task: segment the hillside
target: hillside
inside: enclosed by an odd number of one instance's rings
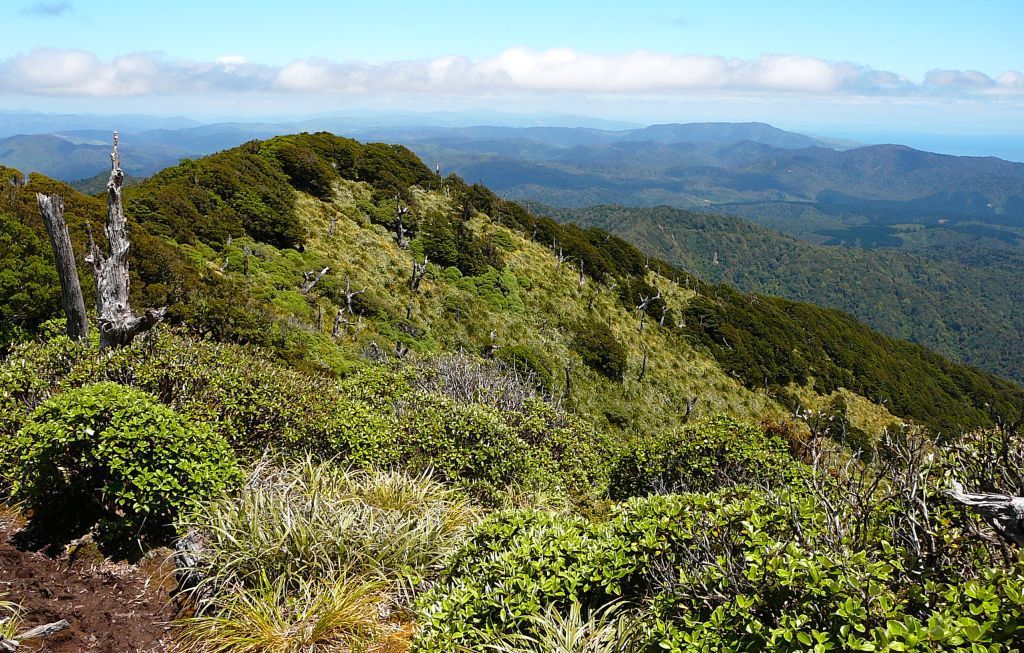
[[[55,276],[33,193],[62,193],[76,252],[103,221],[107,202],[47,178],[1,168],[0,221],[0,543],[18,603],[0,602],[1,645],[46,618],[68,616],[69,628],[52,639],[60,651],[84,650],[101,639],[109,647],[209,652],[321,650],[342,653],[552,652],[558,645],[621,653],[667,650],[803,651],[817,640],[822,650],[1014,651],[1024,624],[1024,573],[996,530],[947,490],[952,479],[985,491],[1006,492],[1021,480],[1015,420],[1024,410],[1024,388],[880,334],[839,311],[717,285],[644,254],[612,233],[554,222],[453,175],[441,179],[404,147],[355,141],[321,133],[272,138],[168,168],[123,191],[131,224],[132,308],[168,306],[167,321],[122,347],[102,349],[95,324],[88,340],[65,337]],[[170,595],[179,613],[166,622]]]
[[[462,349],[476,352],[521,350],[558,394],[566,395],[590,420],[641,431],[666,426],[647,406],[665,406],[670,416],[681,415],[688,399],[696,398],[699,415],[725,411],[743,417],[780,416],[795,406],[791,383],[828,395],[841,387],[885,404],[894,415],[946,431],[1018,415],[1024,395],[1019,387],[943,360],[919,348],[881,336],[835,312],[766,297],[743,299],[730,289],[707,284],[663,263],[649,263],[636,248],[599,230],[584,231],[537,218],[479,186],[466,186],[456,178],[440,179],[404,148],[351,141],[322,134],[275,138],[170,168],[126,191],[127,210],[144,230],[136,234],[134,295],[141,306],[170,305],[172,319],[206,336],[268,346],[291,362],[343,374],[374,341],[385,353],[398,347],[420,356]],[[38,235],[33,250],[46,260],[32,193],[58,187],[66,197],[75,238],[82,242],[86,220],[99,221],[102,202],[35,175],[24,188],[8,188],[7,210],[17,223]],[[609,369],[588,359],[590,332],[622,344],[622,354]],[[31,315],[8,309],[27,329],[57,310],[52,286],[37,281],[40,300]],[[411,209],[405,227],[413,237],[407,251],[395,244],[395,192]],[[355,334],[340,347],[332,336],[334,318],[343,305]],[[430,257],[423,289],[412,296],[408,290],[414,257]],[[329,272],[307,295],[300,292],[304,273],[328,268]],[[700,313],[726,315],[729,325],[692,317]],[[348,311],[345,287],[364,291]],[[638,312],[643,297],[653,297],[663,295]],[[550,248],[552,242],[567,261],[560,263]]]
[[[1008,252],[986,254],[977,247],[926,255],[890,250],[816,246],[739,218],[666,207],[638,208],[603,206],[580,209],[562,209],[532,205],[538,213],[566,222],[604,229],[640,247],[644,251],[714,283],[726,283],[744,291],[777,295],[849,312],[881,332],[917,342],[943,355],[1018,381],[1024,381],[1024,350],[1018,345],[1024,337],[1024,297],[1016,280],[1024,266],[1024,256]]]

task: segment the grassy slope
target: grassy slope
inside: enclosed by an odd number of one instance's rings
[[[606,206],[575,210],[547,209],[543,211],[561,220],[609,230],[670,263],[699,274],[708,281],[731,284],[741,290],[778,295],[847,311],[885,334],[920,343],[946,356],[1018,381],[1024,380],[1024,353],[1018,345],[1024,335],[1024,292],[1014,280],[1019,272],[1011,265],[992,261],[979,268],[953,259],[943,261],[889,250],[865,250],[814,246],[740,219],[664,207],[645,209]]]
[[[927,421],[941,415],[974,423],[985,423],[984,402],[1024,403],[1020,390],[938,360],[927,359],[844,318],[809,306],[747,299],[723,289],[701,285],[696,310],[688,276],[654,261],[645,281],[661,290],[673,316],[717,306],[746,333],[739,333],[744,349],[774,359],[768,379],[728,342],[703,328],[703,319],[688,320],[681,329],[672,318],[659,328],[652,317],[640,332],[633,289],[641,280],[622,266],[595,301],[595,318],[608,326],[627,351],[627,369],[622,382],[608,380],[583,365],[571,350],[575,330],[587,313],[587,303],[596,282],[588,276],[580,290],[575,266],[568,263],[561,268],[546,245],[553,230],[569,246],[574,237],[609,244],[603,233],[573,233],[534,218],[481,189],[469,189],[455,179],[452,199],[420,188],[403,192],[420,227],[457,215],[461,196],[476,197],[470,230],[493,246],[506,268],[468,276],[432,265],[407,320],[408,286],[413,257],[425,244],[415,238],[410,252],[399,249],[381,220],[392,214],[386,176],[369,171],[378,181],[352,181],[364,172],[333,174],[332,186],[319,199],[285,186],[295,204],[293,232],[303,234],[302,250],[277,247],[236,235],[229,246],[213,220],[223,208],[200,210],[199,216],[212,222],[190,230],[207,238],[176,231],[160,216],[145,215],[135,237],[137,305],[177,302],[178,318],[208,336],[218,334],[199,324],[214,303],[241,307],[230,320],[248,319],[273,333],[266,343],[290,362],[343,372],[375,341],[386,353],[400,340],[419,356],[460,348],[475,352],[524,344],[541,353],[554,378],[556,396],[564,392],[564,369],[571,366],[572,388],[568,400],[600,427],[609,420],[636,432],[650,432],[679,422],[688,398],[698,397],[697,415],[723,411],[746,419],[772,419],[788,412],[765,393],[790,383],[807,384],[828,373],[834,378],[816,384],[821,395],[834,393],[839,378],[870,390],[873,397],[912,392],[930,407],[911,406],[902,413]],[[192,194],[212,167],[214,184],[270,159],[275,150],[310,138],[301,136],[244,146],[195,164],[190,162],[149,179],[131,193],[158,197],[157,206]],[[38,229],[30,192],[56,188],[66,195],[72,211],[72,234],[79,239],[86,218],[98,223],[103,204],[39,176],[25,189],[9,192],[8,208],[22,222]],[[367,290],[358,301],[365,314],[360,335],[337,346],[329,333],[347,275],[353,288]],[[425,179],[423,164],[382,147],[350,144],[357,157],[391,161],[392,173]],[[922,383],[913,386],[881,374],[879,366],[842,371],[855,358],[895,362]],[[890,423],[891,415],[862,401],[850,414],[865,425]],[[332,270],[309,296],[298,292],[303,273],[327,266]],[[807,345],[799,339],[779,347],[778,337],[805,330]],[[633,249],[612,243],[621,256],[640,257]],[[180,236],[181,242],[145,235],[145,231]],[[247,278],[242,271],[246,246],[252,250]],[[646,351],[649,367],[642,383],[637,381]],[[272,184],[281,174],[266,170],[261,178]],[[968,375],[970,383],[950,380],[950,375]],[[863,349],[851,356],[851,338]],[[800,370],[797,360],[817,356]],[[531,223],[537,238],[544,246],[528,238]],[[427,179],[418,185],[437,187]]]

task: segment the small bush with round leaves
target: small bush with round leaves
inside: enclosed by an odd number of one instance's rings
[[[613,499],[623,499],[655,493],[682,492],[703,492],[729,486],[755,483],[775,486],[788,485],[796,478],[797,464],[789,452],[789,445],[784,439],[757,426],[742,423],[725,416],[715,418],[641,440],[619,459],[613,470],[609,492]]]
[[[202,501],[223,493],[239,480],[240,473],[229,445],[207,425],[193,423],[146,393],[113,383],[102,381],[53,396],[32,413],[10,446],[16,456],[14,475],[14,497],[25,501],[38,524],[58,537],[96,525],[102,542],[115,548],[136,540],[159,544],[173,534],[173,523],[180,512]]]

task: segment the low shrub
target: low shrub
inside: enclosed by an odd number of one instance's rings
[[[497,357],[509,367],[543,392],[549,394],[553,392],[555,383],[550,363],[546,360],[543,354],[535,349],[524,345],[515,345],[501,348],[497,351]]]
[[[173,532],[173,523],[179,513],[210,497],[222,494],[240,478],[230,447],[206,425],[195,424],[143,392],[104,381],[53,396],[34,411],[9,447],[17,459],[13,472],[15,498],[26,502],[38,524],[57,533],[98,525],[99,538],[106,544],[118,548],[137,540],[155,543],[165,542]]]
[[[621,381],[627,367],[627,353],[625,347],[616,339],[607,326],[593,319],[589,319],[578,327],[572,348],[582,357],[584,364],[612,380]]]
[[[879,524],[866,546],[851,540],[833,540],[825,506],[801,492],[773,495],[733,489],[710,495],[653,496],[633,499],[616,507],[608,520],[600,523],[532,511],[499,512],[481,523],[448,565],[439,583],[419,600],[419,619],[423,625],[414,642],[413,651],[485,650],[521,636],[534,640],[544,634],[545,615],[578,611],[593,616],[610,605],[624,601],[637,609],[631,620],[638,626],[624,650],[707,651],[908,651],[935,653],[942,651],[1018,651],[1024,629],[1024,565],[1018,561],[999,567],[956,568],[943,566],[918,575],[904,567],[905,553]]]
[[[723,416],[640,440],[618,460],[611,474],[609,493],[614,500],[655,493],[704,492],[730,486],[755,482],[761,485],[781,486],[791,483],[795,478],[797,464],[790,454],[787,441],[756,426],[741,423],[727,417]]]

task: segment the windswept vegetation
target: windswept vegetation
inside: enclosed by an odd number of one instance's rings
[[[169,307],[167,322],[116,349],[64,336],[57,303],[32,313],[17,289],[56,299],[53,279],[5,269],[1,310],[17,321],[5,330],[0,375],[0,492],[26,510],[33,535],[51,543],[96,541],[104,554],[136,559],[156,545],[175,545],[180,589],[174,635],[186,650],[217,652],[356,651],[871,651],[1020,651],[1024,600],[1019,552],[986,521],[945,494],[954,480],[975,491],[1014,492],[1024,454],[1011,417],[1024,409],[1024,389],[870,330],[843,313],[706,284],[603,231],[558,224],[453,176],[441,179],[402,147],[305,134],[257,142],[166,170],[124,192],[132,228],[132,302]],[[0,213],[42,270],[51,265],[39,228],[32,192],[64,193],[72,239],[80,253],[87,224],[102,220],[102,201],[35,175],[24,185],[5,185]]]

